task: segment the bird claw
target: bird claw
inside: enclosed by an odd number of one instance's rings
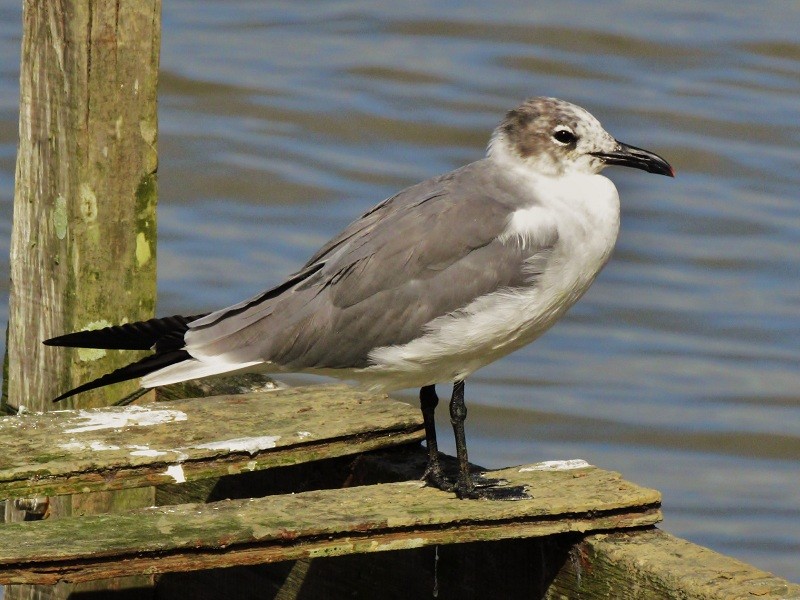
[[[446,492],[454,492],[459,499],[477,499],[513,501],[533,498],[526,491],[525,486],[519,486],[503,487],[508,485],[508,480],[500,478],[489,478],[482,475],[475,475],[466,480],[459,478],[455,483],[446,478],[438,465],[433,466],[428,465],[421,478],[427,485]]]
[[[473,485],[461,486],[457,483],[454,490],[458,498],[463,499],[478,499],[489,500],[512,501],[531,499],[531,495],[527,493],[525,486],[497,487],[476,487]]]
[[[508,485],[508,480],[500,478],[489,478],[482,475],[472,475],[472,482],[475,488],[481,489],[485,488],[489,488]]]
[[[455,484],[447,479],[444,475],[440,467],[432,467],[429,464],[421,478],[427,485],[443,491],[454,491],[455,487]]]

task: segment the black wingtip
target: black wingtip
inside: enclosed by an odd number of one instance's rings
[[[165,367],[191,358],[188,352],[181,350],[176,350],[159,354],[152,355],[120,368],[68,391],[53,399],[53,404],[82,392],[141,377]]]
[[[52,403],[57,403],[79,393],[86,390],[81,390],[80,388],[76,388],[60,395],[52,400]]]
[[[205,314],[185,317],[178,315],[107,327],[100,329],[79,331],[54,337],[43,341],[43,345],[52,346],[104,349],[133,350],[146,350],[151,349],[158,343],[160,349],[175,349],[175,345],[182,346],[182,334],[188,330],[190,323],[205,316]]]
[[[60,347],[82,347],[80,346],[75,346],[70,342],[70,338],[76,334],[66,334],[64,335],[58,336],[42,341],[42,345],[43,344],[47,346]],[[77,333],[83,333],[82,331]]]

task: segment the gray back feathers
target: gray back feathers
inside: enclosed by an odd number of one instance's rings
[[[523,248],[497,240],[520,201],[513,182],[491,161],[486,159],[408,188],[369,211],[318,251],[299,273],[278,288],[192,323],[186,335],[187,350],[243,362],[261,359],[289,369],[366,367],[369,352],[379,346],[403,344],[419,336],[428,322],[466,306],[476,298],[495,291],[524,285],[541,266],[532,265],[525,260],[542,253],[543,248]],[[556,232],[545,246],[555,243]]]

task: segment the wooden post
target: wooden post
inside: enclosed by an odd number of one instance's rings
[[[11,255],[11,281],[9,321],[9,405],[47,411],[53,396],[132,359],[130,353],[115,355],[101,351],[43,347],[42,339],[66,332],[152,317],[155,300],[155,279],[157,131],[156,92],[160,36],[160,0],[74,2],[25,0],[21,76],[20,141],[17,164]],[[106,405],[133,390],[133,384],[82,394],[80,405]]]
[[[24,0],[20,100],[20,141],[17,161],[11,253],[11,282],[9,310],[7,404],[37,410],[50,410],[53,396],[131,360],[131,354],[44,347],[41,340],[66,332],[149,318],[155,305],[157,125],[156,96],[160,42],[160,0],[96,0],[89,2]],[[104,493],[53,499],[50,510],[51,517],[74,513],[103,512],[150,503],[153,489],[144,492]],[[83,407],[106,405],[132,391],[134,384],[123,384],[79,396],[74,403]],[[59,588],[8,588],[5,598],[66,597],[75,589]],[[21,517],[7,509],[7,520]]]

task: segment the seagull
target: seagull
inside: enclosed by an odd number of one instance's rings
[[[378,392],[418,387],[428,455],[423,481],[463,498],[512,499],[526,497],[524,490],[471,474],[465,435],[465,379],[478,369],[534,341],[559,320],[587,290],[612,255],[619,228],[619,196],[613,183],[599,173],[608,165],[619,165],[674,177],[672,166],[655,153],[619,142],[587,110],[558,98],[534,97],[508,112],[491,136],[485,158],[407,188],[370,209],[322,247],[301,268],[278,285],[240,303],[206,314],[167,317],[63,335],[43,342],[52,346],[154,351],[151,355],[62,394],[54,402],[87,390],[139,377],[144,389],[222,373],[244,370],[312,373],[353,381]],[[434,417],[438,401],[436,383],[454,383],[449,409],[456,445],[458,472],[456,480],[446,477],[439,459]]]

